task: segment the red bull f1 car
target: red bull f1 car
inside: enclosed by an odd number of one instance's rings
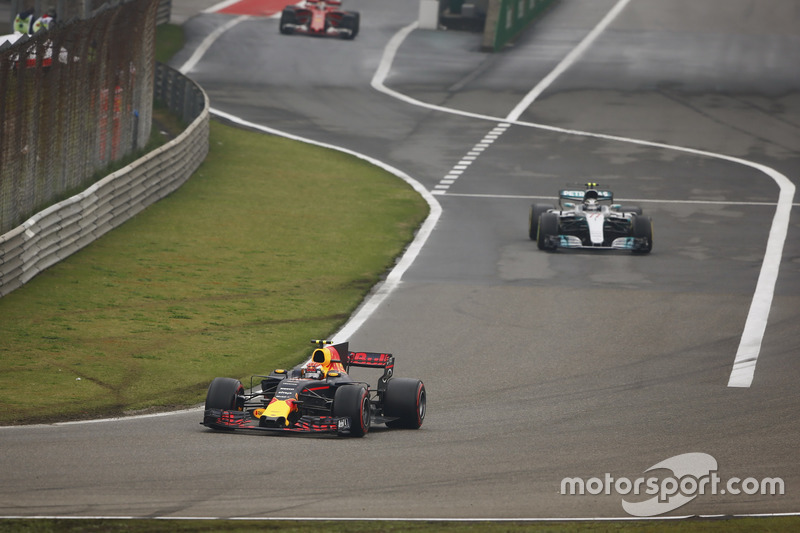
[[[630,250],[631,252],[644,254],[652,251],[653,239],[652,218],[643,215],[640,207],[615,204],[612,191],[590,182],[584,185],[579,185],[559,191],[559,205],[535,204],[531,206],[529,218],[529,238],[537,242],[538,249],[552,251],[560,248]]]
[[[341,10],[341,0],[306,0],[302,4],[287,6],[282,12],[279,25],[281,34],[288,34],[299,33],[320,36],[333,36],[345,39],[354,39],[359,32],[360,20],[359,12]]]
[[[214,379],[208,388],[202,425],[212,429],[225,431],[238,430],[297,433],[332,433],[340,436],[361,437],[366,436],[372,424],[383,424],[391,428],[417,429],[422,425],[426,411],[426,393],[424,383],[417,379],[394,377],[394,357],[389,353],[349,351],[347,342],[333,345],[327,341],[311,341],[318,345],[308,361],[289,370],[277,369],[267,376],[252,376],[248,393],[239,380],[220,377]],[[374,389],[367,383],[353,380],[348,372],[351,367],[364,367],[384,370]]]

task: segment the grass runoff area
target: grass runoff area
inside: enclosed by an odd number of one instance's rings
[[[208,385],[215,375],[240,378],[298,364],[312,350],[311,338],[326,338],[341,326],[410,240],[427,213],[427,205],[404,181],[352,156],[272,136],[248,132],[212,122],[209,157],[181,189],[0,300],[0,368],[0,424],[43,422],[128,414],[147,409],[177,408],[203,402]]]
[[[244,377],[299,363],[311,350],[310,338],[325,338],[340,327],[402,251],[427,213],[427,205],[404,181],[349,155],[272,136],[248,132],[212,122],[209,157],[181,189],[0,300],[0,368],[0,425],[131,414],[141,410],[185,407],[203,401],[209,383],[214,376]]]
[[[310,353],[309,339],[327,336],[341,325],[404,248],[427,213],[427,206],[403,181],[351,156],[275,137],[243,131],[212,121],[209,156],[193,177],[178,191],[0,300],[0,425],[55,421],[177,408],[202,402],[210,379],[216,376],[244,377],[299,362]],[[566,522],[302,521],[15,519],[0,520],[0,532],[242,532],[265,531],[298,532],[538,532],[771,532],[800,530],[798,517],[734,519]],[[159,27],[159,60],[165,61],[182,46],[180,26]]]

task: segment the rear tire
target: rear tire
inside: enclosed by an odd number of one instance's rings
[[[351,421],[349,431],[349,436],[354,437],[362,437],[368,433],[371,422],[371,405],[366,387],[353,385],[346,385],[338,388],[334,394],[333,413],[333,417],[349,417]]]
[[[397,417],[397,419],[386,423],[387,427],[394,428],[417,429],[422,425],[426,412],[426,391],[422,381],[409,378],[392,378],[387,383],[384,399],[384,414],[388,417]]]
[[[539,221],[539,225],[537,235],[537,245],[540,250],[552,250],[556,248],[550,242],[550,237],[556,237],[559,232],[559,214],[546,212],[541,215]]]

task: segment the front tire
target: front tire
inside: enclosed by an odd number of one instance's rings
[[[363,437],[368,433],[371,422],[371,407],[368,390],[363,386],[348,385],[339,387],[334,394],[333,417],[350,417],[350,422],[349,435],[353,437]]]
[[[351,33],[348,35],[342,35],[344,39],[350,40],[354,39],[357,35],[359,31],[360,23],[360,12],[348,12],[343,15],[340,25],[344,28],[351,30]]]
[[[397,419],[386,423],[387,427],[396,428],[417,429],[422,425],[426,412],[426,391],[422,381],[409,378],[392,378],[387,383],[384,399],[384,414],[388,417],[397,417]]]
[[[205,410],[213,409],[225,411],[243,411],[244,407],[244,389],[241,383],[237,379],[217,377],[210,383],[207,393],[205,404]],[[222,427],[215,425],[217,418],[213,416],[206,417],[204,413],[203,424],[216,430],[229,431],[233,431],[233,428]]]
[[[296,18],[294,10],[290,9],[284,9],[282,12],[279,24],[279,30],[281,34],[289,35],[293,33],[294,29],[291,27],[287,27],[287,24],[296,24]]]
[[[554,208],[553,206],[545,204],[533,204],[530,209],[529,216],[529,236],[530,240],[536,241],[537,239],[540,218],[542,214]]]
[[[635,250],[634,253],[646,254],[651,252],[653,243],[653,233],[652,220],[650,217],[642,216],[634,216],[632,222],[632,236],[637,239],[645,240],[645,245]]]
[[[235,410],[242,411],[244,406],[243,393],[244,395],[244,389],[240,381],[230,378],[217,377],[210,383],[207,393],[205,405],[205,409],[217,409],[231,411]]]
[[[559,217],[557,213],[544,212],[539,219],[539,225],[537,235],[537,245],[540,250],[551,250],[555,248],[550,241],[550,237],[556,237],[559,232]]]

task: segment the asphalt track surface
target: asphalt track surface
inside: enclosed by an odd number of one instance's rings
[[[698,493],[685,485],[687,498],[664,516],[800,513],[800,409],[797,325],[800,318],[800,247],[796,198],[790,195],[784,221],[777,214],[800,171],[800,10],[792,0],[631,1],[527,106],[517,107],[620,4],[615,0],[561,0],[511,47],[497,54],[481,54],[477,34],[412,30],[417,10],[391,0],[351,0],[346,7],[362,12],[362,31],[354,42],[280,35],[275,18],[248,17],[221,34],[188,73],[208,91],[214,110],[290,134],[365,154],[412,177],[442,211],[434,228],[392,292],[349,337],[353,349],[393,351],[398,375],[424,379],[428,393],[428,417],[419,432],[375,429],[364,439],[274,437],[217,433],[201,427],[199,410],[153,417],[50,426],[0,428],[0,516],[470,518],[627,517],[621,502],[646,500],[614,489],[593,495],[560,494],[562,479],[682,478],[678,470],[645,472],[660,461],[691,452],[713,456],[720,480],[781,478],[784,495]],[[588,180],[609,184],[623,203],[639,204],[656,222],[652,254],[539,252],[527,236],[528,205],[553,197],[564,183]],[[188,48],[173,64],[182,66],[206,37],[238,15],[205,13],[186,21]],[[767,324],[747,362],[752,380],[730,386],[740,344],[753,321]],[[372,86],[389,43],[406,28],[383,82],[394,96]],[[759,281],[775,273],[775,288],[759,295]],[[789,236],[767,244],[781,224]],[[777,259],[770,269],[768,256],[779,243]]]

